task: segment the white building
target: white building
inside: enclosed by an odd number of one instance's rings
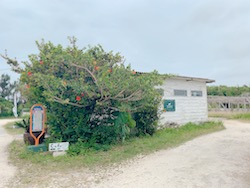
[[[160,120],[160,124],[164,126],[172,123],[176,123],[181,125],[190,122],[197,122],[207,121],[208,115],[207,95],[207,91],[206,84],[214,82],[214,80],[207,79],[201,78],[188,77],[178,76],[173,76],[165,80],[163,84],[160,88],[162,88],[164,92],[163,99],[162,111]]]

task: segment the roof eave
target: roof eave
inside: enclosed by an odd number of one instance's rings
[[[192,77],[180,76],[174,76],[169,78],[175,78],[188,81],[199,81],[207,83],[212,83],[216,81],[214,80],[203,78]]]

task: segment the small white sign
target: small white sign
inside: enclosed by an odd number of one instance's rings
[[[50,143],[49,146],[49,151],[64,151],[69,149],[69,142],[62,142],[60,143]]]

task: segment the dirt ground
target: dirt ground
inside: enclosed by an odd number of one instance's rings
[[[14,177],[16,171],[15,167],[10,165],[8,162],[8,156],[7,149],[8,143],[9,145],[14,138],[13,137],[13,136],[7,134],[2,126],[9,122],[16,121],[14,120],[0,120],[0,180],[0,186],[1,188],[5,188],[8,181],[9,180]]]
[[[151,187],[157,188],[160,187],[181,188],[185,187],[187,188],[216,187],[245,188],[250,187],[250,167],[250,124],[233,121],[225,121],[226,130],[197,138],[173,149],[158,152],[148,156],[123,169],[121,173],[115,176],[111,176],[106,180],[100,183],[97,187],[144,187],[142,188]]]
[[[226,120],[224,123],[226,129],[222,131],[199,137],[178,147],[166,150],[159,151],[147,156],[139,156],[138,158],[114,167],[106,169],[96,169],[96,171],[91,171],[84,169],[70,172],[66,172],[55,174],[48,174],[46,178],[46,185],[41,184],[34,187],[38,187],[87,187],[108,188],[112,187],[127,188],[152,188],[167,188],[206,188],[210,187],[217,188],[223,187],[232,188],[250,188],[250,123],[244,123],[237,121]],[[7,169],[8,174],[0,173],[1,178],[10,179],[15,172],[15,169],[7,164],[6,153],[1,149],[7,145],[6,139],[2,138],[5,134],[0,134],[1,140],[1,148],[0,159],[1,157],[0,170]]]

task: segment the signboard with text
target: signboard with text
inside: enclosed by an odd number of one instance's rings
[[[37,145],[39,144],[39,140],[41,137],[41,136],[45,134],[45,121],[46,115],[45,108],[40,104],[36,104],[32,106],[30,110],[30,126],[29,130],[30,134],[35,141],[35,145]],[[37,136],[34,135],[35,132],[38,132],[39,135]],[[39,133],[40,131],[40,135]]]
[[[49,146],[49,151],[65,151],[69,149],[69,142],[61,142],[59,143],[50,143]]]
[[[44,122],[44,110],[42,106],[33,106],[32,111],[32,132],[39,132],[43,130],[44,124],[43,126]]]

